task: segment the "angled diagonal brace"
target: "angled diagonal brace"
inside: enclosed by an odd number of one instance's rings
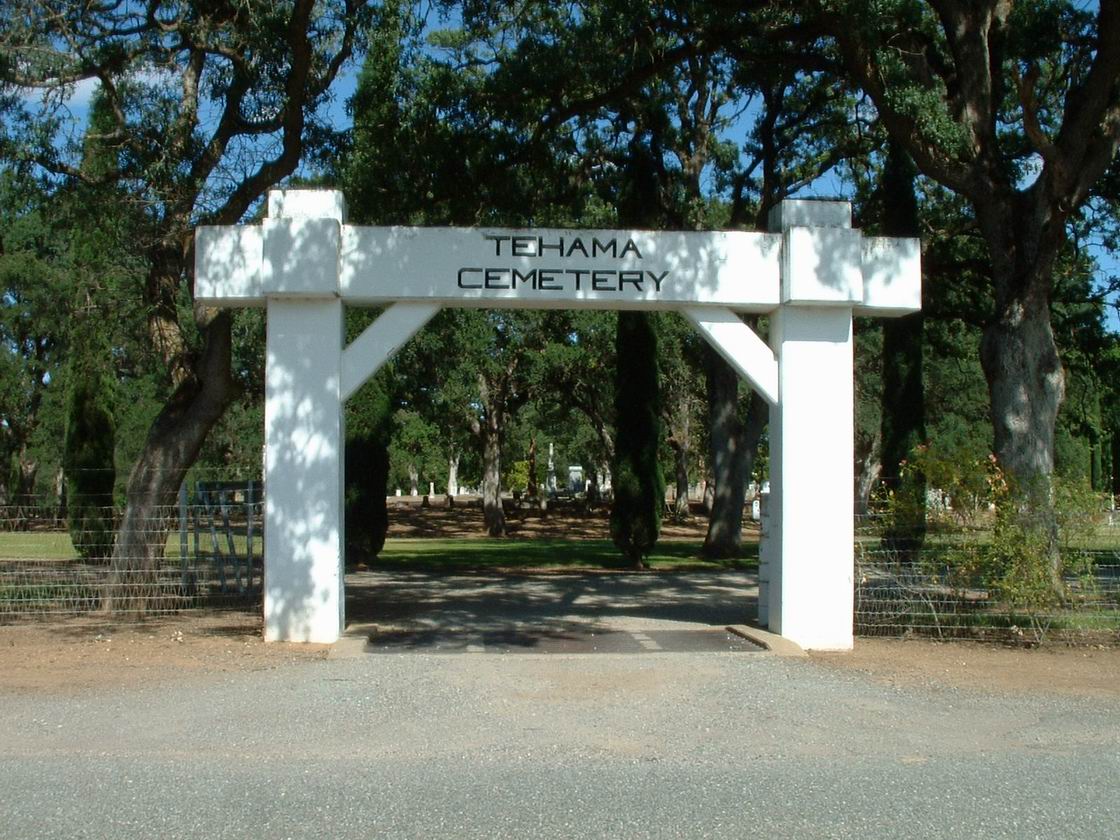
[[[779,397],[778,362],[772,349],[729,308],[683,307],[679,310],[684,316],[733,368],[754,387],[769,404],[777,405]]]
[[[348,346],[343,350],[341,362],[341,397],[344,401],[354,393],[417,332],[439,311],[440,306],[436,304],[399,302],[389,307]]]

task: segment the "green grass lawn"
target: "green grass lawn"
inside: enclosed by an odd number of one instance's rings
[[[79,559],[68,532],[35,532],[0,532],[0,559],[45,560],[70,560]],[[178,559],[180,555],[180,543],[178,531],[169,534],[165,552],[165,557]],[[211,551],[212,541],[209,533],[202,533],[200,541],[200,550],[204,553]],[[245,554],[247,537],[235,535],[234,542],[237,553]],[[220,536],[218,541],[221,554],[228,554],[228,546],[224,536]],[[254,554],[260,555],[262,542],[258,533],[254,538]],[[193,537],[187,550],[193,552]]]
[[[606,540],[553,540],[399,538],[388,540],[381,554],[372,564],[376,568],[399,569],[447,569],[456,570],[479,569],[625,569],[626,565],[612,543]],[[727,561],[711,561],[700,557],[700,541],[661,542],[648,560],[651,569],[665,571],[742,569],[757,567],[757,544],[744,543],[744,558]],[[0,534],[0,559],[73,561],[78,556],[66,532],[17,532]],[[169,535],[166,557],[177,560],[180,553],[178,533]],[[210,551],[210,537],[204,534],[200,545],[203,552]],[[245,551],[245,537],[234,537],[238,552]],[[258,537],[254,542],[255,551],[260,552],[261,543]],[[221,551],[226,552],[226,542],[221,539]]]
[[[79,557],[73,547],[69,534],[64,532],[0,532],[0,559],[53,560],[71,560]]]

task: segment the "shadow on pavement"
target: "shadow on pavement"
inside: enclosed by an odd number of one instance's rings
[[[741,640],[726,640],[723,627],[753,619],[757,610],[757,575],[747,572],[636,574],[573,573],[525,575],[484,573],[447,575],[419,572],[369,571],[347,575],[347,635],[368,635],[372,650],[417,650],[463,652],[530,650],[568,652],[664,650],[695,647],[702,631],[718,649],[740,649]]]

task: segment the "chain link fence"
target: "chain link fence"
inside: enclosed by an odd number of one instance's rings
[[[120,506],[85,507],[80,523],[75,521],[57,500],[25,500],[0,507],[0,623],[36,618],[105,614],[159,615],[193,609],[250,608],[261,601],[263,562],[263,496],[260,481],[196,482],[183,486],[176,504],[156,507],[138,527],[134,525],[130,551],[124,549],[118,532],[124,511]]]

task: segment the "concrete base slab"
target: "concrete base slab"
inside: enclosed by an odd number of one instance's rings
[[[808,653],[793,641],[758,627],[745,625],[730,625],[726,628],[728,632],[740,636],[770,652],[787,657],[808,658]]]

